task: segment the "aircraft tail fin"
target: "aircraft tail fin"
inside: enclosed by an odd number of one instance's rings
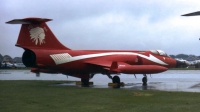
[[[51,21],[53,19],[39,18],[26,18],[22,19],[15,19],[7,22],[5,23],[12,24],[22,24],[21,28],[16,45],[16,46],[28,49],[34,48],[39,49],[61,49],[70,50],[70,49],[61,44],[54,35],[50,29],[45,22]]]

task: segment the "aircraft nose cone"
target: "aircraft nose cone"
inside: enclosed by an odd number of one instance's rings
[[[176,60],[176,67],[186,67],[188,65],[186,63],[182,61]]]

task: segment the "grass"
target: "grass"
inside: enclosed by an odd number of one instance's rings
[[[0,81],[0,112],[35,112],[39,111],[46,112],[89,112],[93,111],[98,112],[117,112],[121,111],[126,112],[139,112],[143,111],[154,112],[159,111],[166,112],[173,111],[190,112],[195,112],[199,111],[200,107],[199,108],[200,100],[200,93],[178,92],[167,92],[159,91],[137,90],[127,89],[97,88],[80,87],[72,86],[49,86],[63,81]]]

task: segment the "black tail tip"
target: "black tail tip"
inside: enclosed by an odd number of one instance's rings
[[[200,15],[200,11],[196,11],[198,12],[194,12],[186,14],[180,15],[183,16],[196,16]]]

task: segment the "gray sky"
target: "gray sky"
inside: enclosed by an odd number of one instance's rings
[[[100,49],[113,50],[141,50],[160,49],[170,54],[178,54],[182,53],[200,55],[200,41],[198,40],[200,37],[200,16],[190,17],[183,17],[179,15],[196,11],[200,11],[200,0],[194,0],[190,1],[186,0],[150,0],[146,1],[138,0],[64,0],[1,0],[0,7],[0,53],[3,55],[10,55],[13,57],[18,56],[22,56],[23,49],[16,47],[15,46],[21,25],[16,25],[4,24],[8,21],[14,19],[18,19],[30,17],[34,17],[49,18],[54,20],[47,23],[60,42],[72,49],[96,50]]]

